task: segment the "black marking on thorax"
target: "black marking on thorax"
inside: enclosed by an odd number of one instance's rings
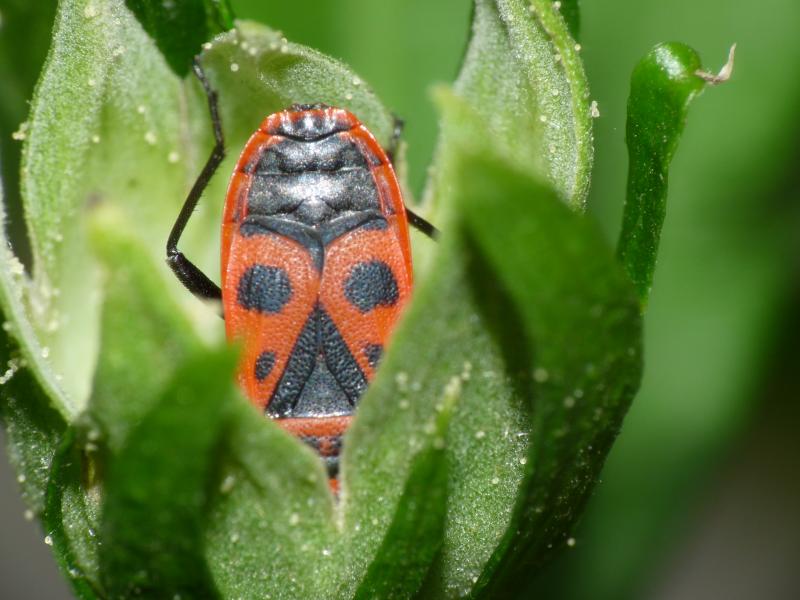
[[[353,141],[340,135],[328,135],[320,139],[302,140],[287,138],[269,147],[246,169],[252,178],[247,198],[249,215],[278,216],[283,219],[314,227],[324,225],[340,217],[371,210],[381,212],[380,199],[367,158]]]
[[[335,240],[349,232],[359,229],[372,230],[385,230],[388,226],[387,221],[379,211],[373,210],[366,210],[357,212],[349,212],[327,222],[312,226],[279,216],[269,216],[258,214],[250,214],[245,218],[240,226],[240,233],[245,237],[276,234],[296,241],[309,251],[317,271],[322,272],[325,260],[325,248]]]

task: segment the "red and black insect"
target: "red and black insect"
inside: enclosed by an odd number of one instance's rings
[[[296,105],[267,117],[245,145],[230,181],[223,214],[221,253],[221,290],[177,249],[178,241],[202,193],[224,157],[224,143],[216,96],[198,63],[194,69],[206,93],[217,144],[188,196],[167,241],[167,261],[179,280],[197,297],[222,301],[228,337],[244,344],[237,379],[250,400],[287,430],[313,446],[325,460],[335,490],[341,438],[387,344],[412,288],[412,268],[408,229],[409,222],[433,238],[436,228],[404,207],[400,188],[389,157],[365,126],[349,111],[320,104]]]

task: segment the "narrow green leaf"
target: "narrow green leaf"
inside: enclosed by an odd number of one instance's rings
[[[55,553],[64,573],[78,594],[84,597],[93,590],[103,590],[99,573],[98,540],[100,503],[102,499],[103,460],[98,449],[119,451],[131,429],[137,427],[158,397],[158,393],[172,374],[175,367],[200,347],[196,335],[171,298],[164,293],[164,279],[159,274],[147,249],[127,232],[117,211],[104,206],[94,212],[91,225],[94,249],[105,263],[101,350],[90,407],[91,423],[85,417],[79,428],[72,427],[50,471],[45,527],[52,540]]]
[[[564,201],[576,210],[583,210],[589,188],[593,151],[588,85],[576,46],[559,11],[553,5],[552,0],[475,0],[472,35],[459,76],[454,86],[456,93],[468,102],[486,123],[489,135],[500,140],[506,148],[506,160],[526,170],[533,170],[552,184]],[[430,196],[435,199],[436,193],[429,190]]]
[[[125,0],[126,5],[134,13],[144,29],[155,41],[173,71],[182,77],[188,74],[193,57],[199,53],[202,45],[216,34],[233,28],[233,20],[232,11],[227,0],[183,0],[179,2],[153,2],[149,0]]]
[[[97,440],[91,441],[86,430],[71,427],[64,436],[51,467],[47,493],[47,504],[44,516],[44,526],[58,564],[77,596],[82,599],[105,598],[99,576],[99,550],[97,537],[100,526],[100,505],[101,495]]]
[[[49,394],[36,377],[34,371],[29,368],[22,352],[12,337],[0,331],[0,369],[4,371],[0,376],[3,382],[0,386],[0,423],[5,428],[8,458],[16,471],[23,498],[32,515],[39,515],[44,508],[46,487],[50,467],[60,439],[67,427],[62,414],[51,407]]]
[[[101,578],[111,597],[135,596],[169,598],[179,595],[191,598],[214,598],[218,595],[204,556],[203,532],[207,522],[208,493],[214,481],[217,453],[229,424],[232,403],[240,401],[233,387],[234,354],[228,351],[199,354],[182,365],[151,410],[131,431],[120,451],[109,459],[102,516],[101,539],[103,550],[100,556]]]
[[[342,567],[333,555],[336,537],[334,507],[320,457],[242,401],[236,405],[226,439],[217,452],[217,479],[211,488],[205,528],[206,555],[220,594],[226,598],[331,598],[335,572]]]
[[[603,239],[590,222],[565,208],[547,187],[507,164],[503,152],[488,142],[484,122],[464,101],[443,94],[444,134],[449,151],[440,155],[440,178],[451,183],[443,192],[442,205],[451,207],[442,224],[445,232],[439,254],[394,342],[388,367],[399,353],[409,374],[424,381],[441,379],[438,369],[448,373],[448,361],[464,355],[485,335],[491,342],[470,360],[475,369],[465,387],[452,425],[451,488],[443,549],[426,583],[425,597],[500,593],[519,571],[546,560],[551,548],[563,544],[597,475],[640,377],[640,323],[630,286]],[[468,322],[477,323],[484,333],[459,340]],[[415,339],[425,338],[422,350],[405,339],[416,326]],[[443,310],[457,315],[465,304],[468,312],[459,323]],[[442,274],[461,268],[459,278]]]
[[[410,598],[416,595],[441,544],[447,503],[448,476],[445,447],[450,420],[459,394],[460,378],[444,396],[433,427],[426,431],[429,435],[412,462],[402,495],[398,501],[394,517],[384,538],[354,596],[358,599],[385,598]]]
[[[23,264],[30,264],[30,252],[24,230],[20,191],[21,138],[26,135],[25,120],[29,109],[28,102],[50,45],[50,40],[57,0],[42,0],[34,3],[23,0],[5,0],[0,8],[2,12],[2,26],[0,30],[0,80],[3,84],[0,88],[0,166],[5,194],[4,204],[8,220],[5,233]]]
[[[599,231],[592,224],[563,208],[549,190],[495,162],[468,160],[465,166],[462,194],[467,238],[517,309],[529,341],[532,363],[531,432],[527,476],[518,500],[512,525],[477,585],[483,597],[492,598],[514,590],[520,574],[545,561],[552,549],[563,545],[592,488],[639,382],[641,370],[640,347],[640,325],[634,295]],[[521,249],[509,248],[514,239]],[[507,214],[518,214],[512,221]]]
[[[682,133],[690,103],[703,89],[708,82],[698,75],[701,68],[700,58],[693,49],[681,43],[658,44],[641,60],[633,71],[629,98],[626,135],[629,157],[629,169],[623,222],[617,247],[617,254],[638,292],[642,306],[646,305],[653,278],[661,231],[666,211],[669,167]]]
[[[55,377],[44,366],[43,348],[37,342],[23,304],[22,289],[26,284],[23,266],[10,250],[5,234],[5,217],[3,189],[0,185],[0,245],[5,248],[5,257],[0,262],[0,316],[3,320],[0,330],[0,422],[5,429],[8,456],[17,473],[23,497],[32,514],[39,515],[44,507],[48,472],[60,439],[67,427],[65,416],[53,398],[61,397]]]
[[[94,378],[92,395],[89,408],[96,428],[100,431],[104,442],[114,452],[121,447],[129,431],[137,426],[143,416],[151,410],[151,403],[157,399],[157,394],[171,377],[175,368],[200,348],[200,341],[192,325],[181,312],[179,306],[164,289],[171,280],[164,278],[162,262],[156,263],[145,245],[126,231],[122,214],[110,207],[95,211],[91,223],[93,248],[102,261],[104,296],[101,319],[100,355]]]

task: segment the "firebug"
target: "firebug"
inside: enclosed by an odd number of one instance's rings
[[[175,222],[167,242],[167,262],[181,283],[200,299],[221,300],[228,339],[239,341],[244,346],[236,378],[249,400],[282,427],[314,447],[326,463],[332,487],[336,491],[342,437],[386,347],[411,292],[413,276],[408,226],[413,225],[433,238],[437,232],[432,225],[405,207],[391,160],[367,128],[349,111],[321,104],[297,104],[267,117],[246,143],[231,177],[223,211],[221,243],[221,287],[215,284],[177,249],[179,239],[205,188],[223,160],[226,151],[216,95],[197,60],[193,68],[206,93],[216,143]],[[400,136],[397,126],[393,145]]]

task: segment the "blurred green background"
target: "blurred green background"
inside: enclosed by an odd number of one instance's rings
[[[618,232],[627,168],[624,128],[629,77],[635,62],[659,41],[684,41],[697,48],[710,71],[722,66],[730,43],[739,43],[733,80],[718,89],[709,89],[694,103],[670,176],[670,195],[658,270],[646,320],[646,376],[587,511],[575,533],[577,544],[543,572],[520,584],[521,597],[576,599],[800,598],[800,386],[798,382],[800,325],[800,46],[797,42],[800,6],[797,0],[765,0],[757,4],[726,0],[673,0],[669,2],[626,0],[583,0],[580,39],[593,95],[602,115],[595,121],[596,159],[590,207],[613,241]],[[428,95],[432,83],[453,81],[468,34],[470,0],[341,1],[308,3],[299,9],[297,1],[231,0],[238,15],[269,23],[294,41],[304,43],[349,63],[405,122],[410,187],[419,198],[436,138],[436,117]],[[25,101],[46,48],[50,1],[0,0],[0,133],[5,182],[12,181],[19,145],[10,138],[27,113]],[[18,551],[25,537],[41,539],[31,524],[2,523],[0,549],[0,581],[29,572],[34,579],[19,582],[19,597],[58,597],[31,593],[55,567],[14,565],[29,561],[28,550]],[[0,518],[20,518],[22,508],[4,509]],[[6,466],[2,497],[11,496]]]

